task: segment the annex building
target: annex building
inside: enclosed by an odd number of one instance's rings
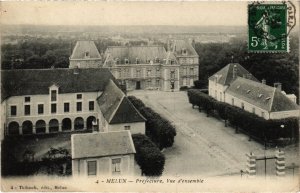
[[[266,119],[279,119],[283,118],[299,116],[299,108],[296,102],[296,96],[293,94],[286,94],[282,89],[281,83],[275,83],[273,87],[266,85],[266,80],[259,81],[250,73],[238,63],[230,63],[210,77],[209,78],[209,95],[219,101],[227,103],[241,108],[246,111],[251,112],[257,115]]]
[[[109,46],[101,57],[93,41],[78,41],[76,44],[70,57],[70,63],[69,68],[105,68],[109,69],[117,80],[126,85],[126,90],[145,89],[153,89],[165,91],[177,91],[184,86],[190,87],[194,85],[194,81],[198,79],[198,68],[199,62],[198,55],[192,45],[188,42],[184,40],[174,40],[169,42],[167,51],[163,46],[150,45],[150,46]]]

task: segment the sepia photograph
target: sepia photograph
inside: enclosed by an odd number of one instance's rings
[[[300,32],[299,21],[299,1],[173,1],[0,1],[1,83],[1,192],[296,192],[300,192],[299,163],[299,47]]]

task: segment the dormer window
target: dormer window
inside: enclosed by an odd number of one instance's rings
[[[129,64],[129,60],[127,59],[125,59],[125,64]]]
[[[251,91],[252,90],[247,90],[248,95]]]
[[[57,90],[51,90],[51,94],[50,92],[51,96],[51,101],[57,101]]]
[[[140,62],[138,58],[136,58],[136,64],[139,64]]]
[[[176,62],[172,59],[170,63],[172,64],[170,65],[172,65]]]
[[[160,61],[158,57],[155,57],[155,63],[159,63]]]
[[[85,52],[85,56],[86,58],[90,57],[89,52]]]
[[[186,48],[183,48],[182,50],[182,54],[185,55],[187,54],[187,52]]]

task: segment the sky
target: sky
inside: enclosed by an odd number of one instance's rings
[[[1,24],[22,24],[45,25],[172,25],[187,26],[200,25],[213,26],[217,25],[236,26],[246,25],[247,19],[247,2],[226,2],[222,1],[206,2],[184,2],[180,1],[174,2],[140,2],[100,1],[96,2],[86,1],[74,2],[70,1],[64,2],[5,2],[1,2]]]

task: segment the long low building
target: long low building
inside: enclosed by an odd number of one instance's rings
[[[87,130],[92,130],[94,126],[101,131],[112,131],[129,130],[134,129],[131,133],[145,133],[145,119],[133,106],[124,94],[118,87],[118,83],[109,70],[104,68],[90,69],[79,69],[63,69],[7,70],[1,71],[2,80],[1,91],[1,123],[3,135],[13,135],[38,134]],[[100,101],[104,98],[103,94],[116,97],[114,108],[105,109]],[[124,114],[131,119],[124,118]]]
[[[253,113],[257,115],[266,119],[278,119],[290,117],[299,117],[299,107],[296,103],[296,96],[293,94],[287,94],[283,91],[280,83],[275,83],[273,87],[266,85],[266,80],[259,81],[250,73],[238,63],[231,63],[226,66],[217,72],[209,78],[209,95],[219,101],[225,102],[234,106],[240,107],[246,111]]]

